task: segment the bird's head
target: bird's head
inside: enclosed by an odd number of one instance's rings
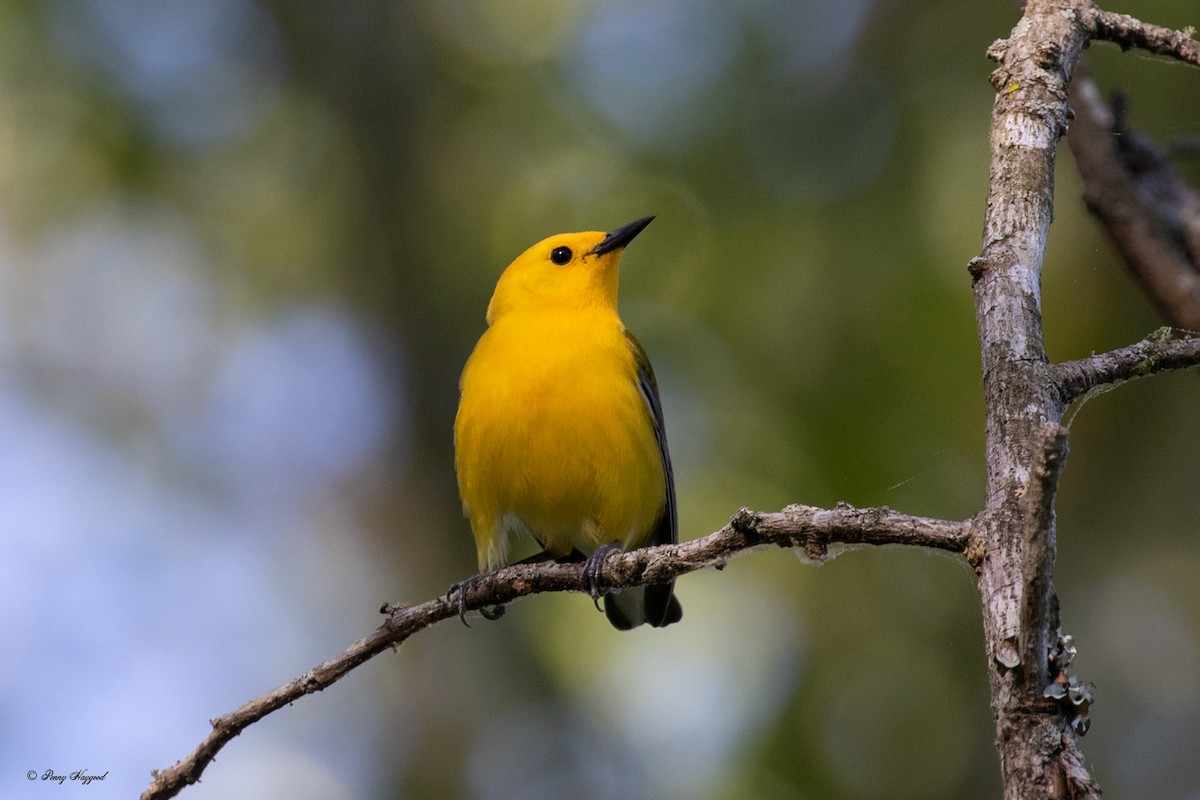
[[[488,308],[487,319],[489,325],[505,314],[516,312],[598,307],[616,310],[619,264],[623,248],[653,220],[654,216],[646,216],[607,233],[597,231],[559,234],[535,244],[515,259],[501,275]]]

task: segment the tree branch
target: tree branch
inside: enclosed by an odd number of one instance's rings
[[[978,547],[972,548],[973,535],[970,521],[951,521],[906,515],[884,508],[859,509],[843,504],[831,510],[793,504],[771,514],[742,508],[723,529],[696,540],[612,554],[605,563],[602,577],[607,588],[625,588],[657,582],[706,568],[721,568],[734,558],[770,545],[800,551],[811,560],[824,561],[836,555],[835,545],[904,545],[936,548],[954,553],[981,552]],[[417,605],[384,605],[387,620],[374,631],[350,645],[346,650],[298,677],[212,721],[212,731],[186,758],[154,774],[140,800],[164,800],[196,781],[223,746],[256,721],[306,695],[323,690],[366,661],[436,623],[459,616],[461,604],[453,592]],[[582,564],[516,564],[479,577],[465,585],[462,607],[469,611],[503,605],[523,596],[552,591],[581,591]]]
[[[1192,344],[1149,343],[1057,367],[1050,364],[1045,351],[1040,306],[1041,267],[1052,216],[1054,159],[1058,143],[1067,130],[1069,80],[1082,51],[1094,39],[1110,40],[1126,48],[1135,46],[1200,64],[1200,48],[1187,36],[1096,8],[1089,0],[1028,0],[1023,16],[1008,39],[993,43],[988,55],[999,63],[991,78],[996,91],[991,128],[991,162],[982,252],[970,263],[981,347],[986,409],[987,502],[974,523],[985,547],[979,583],[996,731],[1005,795],[1008,800],[1031,797],[1071,798],[1099,796],[1100,790],[1085,768],[1074,737],[1086,729],[1084,693],[1066,671],[1052,571],[1056,552],[1055,491],[1066,452],[1066,430],[1061,423],[1069,401],[1105,380],[1194,364]]]
[[[1193,335],[1186,338],[1173,338],[1173,328],[1160,328],[1139,342],[1123,348],[1077,360],[1059,363],[1053,367],[1054,377],[1066,402],[1072,402],[1095,388],[1113,385],[1163,372],[1200,366],[1200,336]]]
[[[990,79],[996,91],[991,124],[991,160],[982,251],[970,264],[981,349],[986,411],[987,506],[974,520],[985,545],[979,584],[996,741],[1006,799],[1099,797],[1100,789],[1085,771],[1075,742],[1074,713],[1045,693],[1050,684],[1051,643],[1058,640],[1059,608],[1051,576],[1056,552],[1054,502],[1058,476],[1066,451],[1065,431],[1059,423],[1066,406],[1055,385],[1044,345],[1040,304],[1041,269],[1053,208],[1053,175],[1056,147],[1068,128],[1067,89],[1071,71],[1090,38],[1082,22],[1095,8],[1085,0],[1030,0],[1008,39],[993,43],[987,54],[999,64]]]
[[[1145,23],[1127,15],[1110,12],[1097,8],[1089,3],[1090,8],[1083,18],[1090,38],[1115,43],[1124,50],[1138,48],[1160,55],[1169,56],[1200,67],[1200,44],[1187,33]]]
[[[1054,503],[1059,479],[1067,453],[1067,428],[1053,422],[1046,422],[1036,432],[1037,459],[1034,464],[1028,489],[1019,499],[1023,524],[1022,534],[1026,541],[1025,562],[1021,567],[1023,595],[1019,608],[1019,631],[1032,640],[1013,649],[1018,653],[1025,652],[1044,654],[1051,652],[1050,637],[1055,633],[1045,624],[1047,620],[1058,619],[1057,598],[1053,589],[1052,572],[1056,543],[1053,539],[1056,529]],[[1049,684],[1049,662],[1043,658],[1029,663],[1029,669],[1038,674],[1038,684]]]
[[[1108,110],[1091,78],[1079,74],[1071,84],[1071,103],[1076,115],[1067,136],[1083,186],[1084,203],[1103,225],[1113,243],[1165,322],[1185,330],[1200,331],[1200,196],[1188,186],[1160,150],[1148,137],[1129,129]]]

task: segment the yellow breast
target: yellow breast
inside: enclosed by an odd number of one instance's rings
[[[641,545],[666,503],[665,475],[649,410],[638,388],[635,360],[616,312],[606,309],[576,309],[569,311],[543,311],[506,315],[485,331],[462,374],[460,406],[455,425],[456,461],[460,491],[476,540],[481,571],[505,564],[511,536],[519,532],[529,532],[553,555],[565,555],[573,548],[587,554],[599,544],[616,541],[626,549]]]

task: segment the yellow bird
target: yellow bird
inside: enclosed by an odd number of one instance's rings
[[[564,560],[588,559],[585,573],[593,587],[604,557],[611,551],[678,541],[675,491],[656,379],[643,349],[617,316],[619,264],[624,247],[654,219],[650,215],[612,231],[569,233],[549,237],[524,252],[501,274],[487,311],[487,327],[466,364],[460,382],[461,397],[455,424],[456,472],[464,510],[474,533],[481,573],[504,565],[514,537],[532,537],[545,552],[529,560],[549,557]],[[658,628],[680,620],[682,612],[670,582],[611,593],[604,600],[607,618],[617,629],[629,629],[646,622]]]

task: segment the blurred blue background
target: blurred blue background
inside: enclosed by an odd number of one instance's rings
[[[625,257],[621,311],[657,367],[676,470],[683,539],[717,530],[742,504],[771,511],[789,502],[883,504],[913,513],[964,519],[979,509],[983,486],[981,389],[967,262],[980,248],[991,97],[984,49],[1017,21],[1011,4],[749,0],[424,0],[358,3],[147,0],[0,1],[0,649],[0,795],[35,798],[54,790],[25,773],[109,773],[90,796],[130,797],[203,738],[210,719],[310,668],[376,626],[381,601],[424,601],[474,571],[474,548],[456,496],[450,435],[460,372],[501,269],[529,244],[557,231],[609,229],[648,213],[659,217]],[[249,729],[223,751],[185,798],[945,798],[999,796],[974,576],[960,560],[926,552],[853,552],[819,569],[772,551],[679,582],[686,619],[668,630],[614,633],[583,596],[552,595],[515,603],[501,623],[443,624]],[[1059,506],[1058,587],[1081,678],[1095,682],[1097,702],[1083,750],[1101,784],[1115,796],[1200,799],[1200,593],[1200,448],[1197,376],[1180,373],[1128,386],[1091,402],[1075,420]],[[1048,349],[1057,360],[1132,343],[1159,324],[1086,212],[1065,146],[1043,290]],[[1200,129],[1200,78],[1162,60],[1097,45],[1087,54],[1101,86],[1129,91],[1134,123],[1165,141]],[[1170,27],[1194,23],[1194,2],[1163,0],[1118,9]]]

